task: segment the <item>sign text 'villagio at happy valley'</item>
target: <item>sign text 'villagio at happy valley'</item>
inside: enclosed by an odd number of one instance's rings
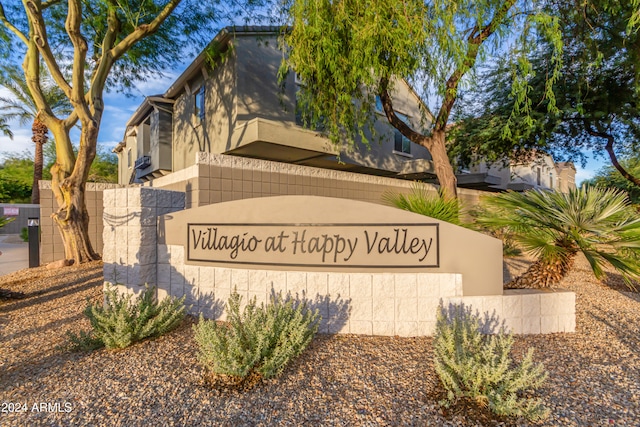
[[[187,231],[187,261],[238,264],[329,267],[439,267],[439,257],[438,224],[188,224]]]

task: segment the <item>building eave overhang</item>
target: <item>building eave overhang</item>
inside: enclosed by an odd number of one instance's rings
[[[180,94],[187,82],[200,72],[201,68],[207,59],[207,50],[211,47],[217,45],[222,52],[226,51],[231,40],[236,34],[249,35],[271,33],[277,34],[287,28],[286,27],[272,26],[229,26],[222,29],[185,70],[167,90],[164,95],[164,98],[174,98]]]
[[[162,95],[153,95],[145,98],[142,103],[126,123],[127,128],[132,126],[136,126],[146,118],[154,107],[155,104],[174,104],[176,100],[164,98]]]
[[[122,151],[126,145],[126,142],[122,141],[123,142],[119,142],[112,150],[112,152],[117,154],[118,153],[122,152]]]

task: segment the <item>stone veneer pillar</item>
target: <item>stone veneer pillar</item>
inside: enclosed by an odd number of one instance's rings
[[[128,285],[121,290],[137,293],[145,284],[156,286],[157,242],[157,216],[184,209],[185,203],[185,194],[181,192],[164,190],[146,187],[134,187],[132,188],[113,189],[103,190],[103,220],[104,224],[103,237],[104,244],[103,255],[104,283]]]

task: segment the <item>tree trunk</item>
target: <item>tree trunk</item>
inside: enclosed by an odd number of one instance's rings
[[[40,204],[39,182],[42,178],[43,170],[43,146],[48,140],[48,128],[44,123],[37,119],[35,119],[32,126],[32,140],[35,144],[34,167],[34,171],[32,191],[31,202],[33,204]]]
[[[65,198],[71,201],[65,206],[60,208],[52,217],[57,224],[62,237],[65,251],[65,259],[74,260],[74,263],[81,263],[90,261],[100,259],[100,256],[94,252],[88,235],[89,217],[85,204],[83,186],[73,185],[67,188],[61,187],[60,189]]]
[[[435,130],[431,138],[431,143],[426,147],[431,154],[436,174],[445,199],[457,197],[457,179],[447,154],[445,142],[446,138],[446,134],[444,130]]]
[[[89,238],[88,229],[90,219],[85,205],[85,187],[89,169],[95,155],[97,140],[97,128],[90,125],[82,129],[78,158],[73,162],[63,161],[73,156],[73,152],[69,152],[71,146],[68,132],[63,129],[52,130],[55,136],[57,153],[56,162],[51,169],[52,177],[52,189],[59,207],[52,217],[57,225],[63,240],[65,252],[65,259],[72,260],[76,263],[82,263],[100,259],[99,255],[94,251]],[[74,164],[71,173],[65,164]]]
[[[503,286],[508,289],[539,289],[548,288],[558,283],[568,274],[574,263],[576,254],[572,253],[553,261],[547,261],[540,259],[535,262],[529,267],[525,273]]]
[[[431,154],[434,166],[435,172],[442,190],[446,199],[457,198],[457,180],[452,166],[449,160],[446,149],[446,137],[445,126],[437,127],[434,129],[432,135],[425,135],[416,131],[398,117],[393,109],[392,99],[388,91],[389,82],[389,78],[380,78],[380,89],[379,93],[385,114],[390,124],[399,131],[412,142],[425,147]],[[446,124],[446,118],[443,122]]]

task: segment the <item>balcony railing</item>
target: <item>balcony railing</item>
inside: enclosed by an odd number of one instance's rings
[[[151,160],[150,156],[146,155],[139,157],[135,162],[135,169],[144,169],[151,165]]]

